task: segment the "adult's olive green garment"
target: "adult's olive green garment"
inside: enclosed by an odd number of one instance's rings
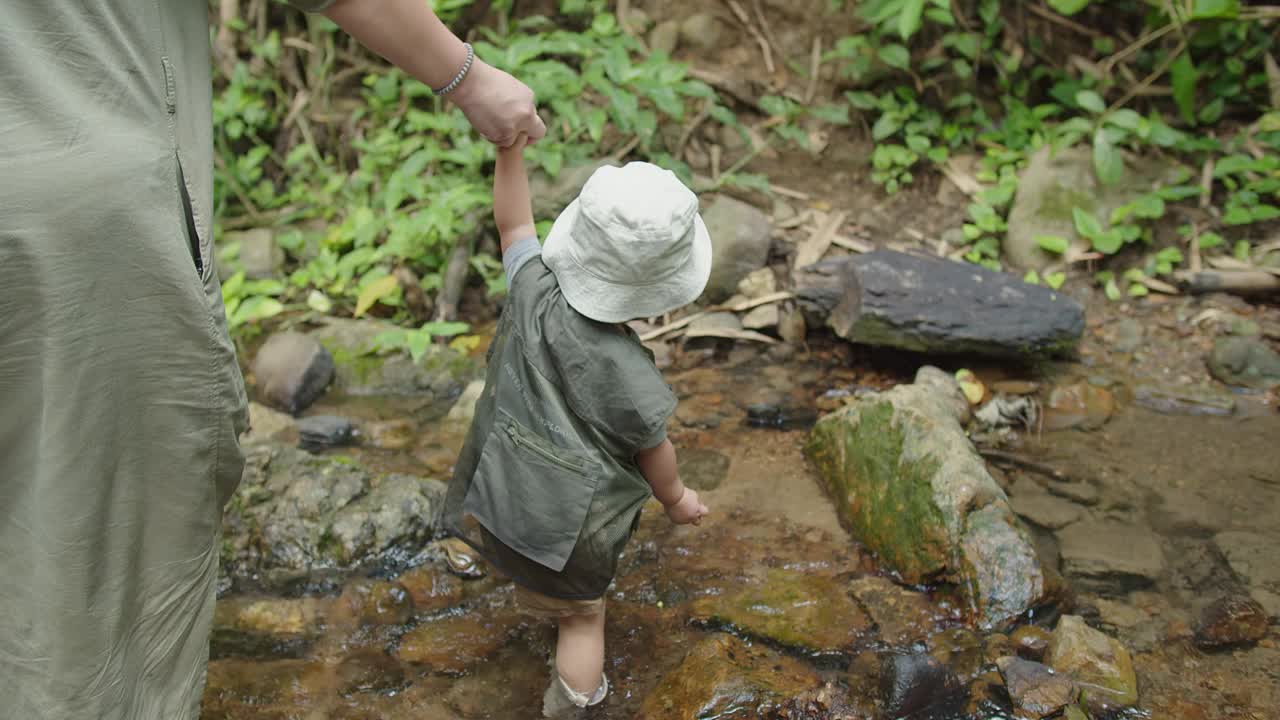
[[[212,617],[221,506],[240,478],[242,459],[236,442],[245,422],[243,385],[226,329],[211,245],[212,165],[208,6],[205,0],[6,0],[0,3],[0,718],[7,720],[184,720],[197,717]]]
[[[677,403],[646,350],[632,332],[585,318],[570,307],[561,293],[555,277],[540,258],[532,258],[515,274],[500,326],[489,353],[486,386],[451,482],[445,508],[445,525],[520,584],[544,595],[567,599],[600,598],[615,575],[617,561],[651,492],[634,461],[636,451],[658,445],[666,436],[666,422]]]

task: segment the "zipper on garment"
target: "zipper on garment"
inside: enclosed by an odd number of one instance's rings
[[[585,473],[585,468],[573,462],[557,456],[539,445],[528,441],[521,436],[514,425],[508,424],[507,429],[508,434],[516,446],[530,451],[549,462],[578,473]]]

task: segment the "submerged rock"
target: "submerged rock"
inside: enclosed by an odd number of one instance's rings
[[[309,334],[331,353],[335,367],[335,386],[340,390],[353,395],[394,396],[424,396],[438,401],[456,397],[478,373],[476,366],[468,357],[448,347],[430,345],[419,361],[415,362],[406,350],[381,351],[381,336],[402,331],[399,327],[379,321],[330,318],[325,326]]]
[[[1224,337],[1216,341],[1208,359],[1209,370],[1214,377],[1228,385],[1265,389],[1280,386],[1280,355],[1263,340],[1255,337]]]
[[[718,488],[727,476],[730,464],[729,457],[715,450],[704,448],[682,449],[678,454],[678,474],[687,486],[699,492]]]
[[[1060,619],[1048,647],[1046,663],[1057,672],[1065,674],[1075,679],[1089,705],[1097,709],[1133,706],[1138,700],[1137,681],[1129,653],[1120,642],[1090,627],[1078,616],[1067,615]]]
[[[1076,578],[1103,584],[1118,582],[1140,587],[1155,581],[1162,575],[1165,565],[1163,550],[1150,529],[1140,526],[1108,520],[1085,520],[1067,527],[1057,533],[1064,572]]]
[[[1269,615],[1258,602],[1249,598],[1236,596],[1228,596],[1219,599],[1204,609],[1195,632],[1195,641],[1198,646],[1208,649],[1220,648],[1254,643],[1268,635]]]
[[[216,606],[214,624],[214,629],[219,631],[226,630],[265,635],[290,637],[315,632],[323,622],[328,612],[330,600],[319,598],[240,598],[221,599]]]
[[[768,569],[764,577],[737,591],[704,597],[694,602],[690,610],[692,619],[707,623],[728,625],[742,633],[815,655],[839,654],[851,651],[857,642],[867,634],[871,626],[870,619],[842,584],[830,578],[779,569]]]
[[[1021,657],[1035,661],[1043,659],[1052,636],[1050,632],[1040,627],[1032,625],[1026,625],[1016,628],[1010,638],[1015,651]]]
[[[1075,700],[1076,688],[1071,679],[1055,672],[1042,664],[1014,657],[1004,657],[996,661],[1008,692],[1016,708],[1034,718],[1044,718],[1054,715]]]
[[[1275,553],[1275,544],[1267,535],[1248,531],[1228,531],[1217,534],[1214,538],[1214,543],[1223,554],[1232,570],[1241,580],[1249,586],[1251,595],[1273,617],[1280,616],[1280,554]]]
[[[398,625],[406,622],[412,617],[414,605],[412,597],[406,588],[398,582],[379,581],[361,577],[348,584],[339,598],[335,601],[330,616],[334,622],[350,626],[365,626]]]
[[[324,415],[307,417],[298,421],[299,447],[310,452],[316,452],[326,449],[350,445],[354,444],[358,433],[353,423],[348,418]]]
[[[962,703],[963,697],[963,687],[955,673],[931,655],[925,653],[907,654],[890,653],[883,656],[880,674],[880,693],[882,706],[889,717],[898,718],[913,716],[919,714],[926,717],[931,715],[946,716],[942,709]]]
[[[404,662],[425,666],[435,673],[454,674],[463,672],[474,664],[490,657],[505,645],[518,624],[518,618],[508,610],[498,609],[494,611],[478,611],[465,615],[451,616],[423,623],[403,636],[395,655]]]
[[[322,395],[334,377],[335,369],[333,357],[314,337],[291,331],[272,335],[259,350],[251,368],[258,393],[268,405],[294,416],[304,410]]]
[[[763,720],[776,717],[791,701],[821,686],[821,678],[803,663],[764,647],[749,644],[732,636],[716,634],[700,642],[691,649],[679,666],[665,675],[656,688],[643,702],[637,720],[669,720],[673,718],[707,718],[732,717],[736,720]]]
[[[444,482],[404,475],[377,476],[344,457],[314,457],[296,449],[269,444],[250,445],[244,478],[224,511],[222,554],[223,571],[237,576],[277,570],[301,571],[332,567],[351,567],[380,561],[392,554],[414,554],[431,536],[437,524],[437,510],[445,492]]]
[[[914,383],[868,396],[820,420],[806,445],[844,525],[909,584],[944,581],[957,586],[975,610],[977,622],[987,626],[1002,624],[1049,598],[1052,590],[1029,537],[1016,520],[1005,495],[986,468],[961,426],[969,405],[952,377],[934,367],[921,368]]]
[[[740,282],[749,274],[765,265],[771,245],[771,229],[769,218],[757,208],[725,195],[717,195],[702,214],[713,245],[711,274],[702,298],[709,302],[721,302],[735,293]]]
[[[865,576],[850,583],[850,591],[870,616],[876,626],[877,634],[881,641],[893,647],[906,647],[926,640],[934,631],[940,619],[940,611],[930,601],[927,595],[901,587],[886,578],[878,576]]]

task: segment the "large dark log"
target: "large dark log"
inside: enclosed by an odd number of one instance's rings
[[[881,250],[863,255],[854,255],[821,262],[796,271],[796,295],[811,327],[825,324],[838,335],[853,342],[929,353],[971,353],[1001,357],[1068,354],[1078,342],[1084,329],[1083,307],[1071,298],[1044,287],[1028,284],[1017,277],[945,259]]]

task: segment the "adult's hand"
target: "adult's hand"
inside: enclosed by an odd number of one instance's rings
[[[544,136],[546,131],[545,125],[537,113],[532,90],[509,74],[491,66],[476,58],[466,78],[451,95],[477,132],[499,147],[510,147],[523,133],[531,144]]]

